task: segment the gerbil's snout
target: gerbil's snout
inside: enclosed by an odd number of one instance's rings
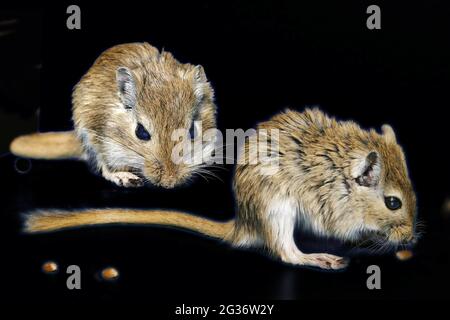
[[[175,175],[169,174],[163,174],[159,182],[159,185],[165,188],[172,188],[176,186],[178,181],[177,177]]]
[[[180,171],[177,165],[176,165],[171,162],[167,163],[158,160],[146,162],[143,172],[144,175],[148,181],[157,186],[170,189],[182,183],[184,180],[180,174]]]
[[[396,244],[403,245],[414,245],[417,241],[417,236],[414,229],[414,226],[408,225],[404,224],[406,225],[401,225],[392,227],[389,232],[389,238],[388,236],[389,241],[390,241]]]

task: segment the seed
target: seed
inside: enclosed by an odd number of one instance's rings
[[[119,277],[119,273],[118,270],[112,267],[107,267],[109,268],[106,268],[101,271],[101,275],[103,279],[108,281],[115,280]]]
[[[408,260],[413,257],[413,255],[412,251],[408,250],[401,250],[396,253],[397,258],[402,261]]]
[[[57,263],[56,263],[52,261],[47,261],[49,262],[45,262],[42,266],[42,271],[45,273],[54,273],[58,271],[58,267]]]

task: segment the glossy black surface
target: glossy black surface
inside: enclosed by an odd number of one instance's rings
[[[65,26],[65,4],[53,4],[41,10],[14,8],[3,12],[2,17],[20,16],[22,30],[8,38],[0,38],[3,53],[9,60],[2,59],[0,117],[3,155],[12,136],[34,130],[36,106],[40,106],[39,128],[43,131],[70,129],[70,96],[72,87],[104,49],[122,42],[145,41],[171,52],[181,61],[202,64],[216,91],[219,128],[249,128],[288,106],[301,110],[304,106],[319,105],[326,111],[342,119],[353,119],[363,126],[379,129],[384,122],[392,124],[405,150],[412,179],[417,192],[419,216],[426,224],[425,233],[418,243],[413,260],[399,262],[392,253],[373,255],[362,249],[328,239],[317,239],[299,233],[298,246],[308,253],[323,250],[345,254],[353,258],[347,271],[333,273],[288,266],[254,251],[233,250],[214,240],[170,228],[118,226],[99,227],[30,236],[21,233],[21,213],[37,208],[127,207],[179,209],[219,220],[231,219],[235,210],[231,182],[233,167],[229,165],[216,172],[223,181],[197,178],[191,186],[168,190],[154,188],[124,189],[116,187],[89,172],[85,164],[72,161],[32,161],[30,169],[24,161],[16,162],[10,154],[0,158],[0,195],[1,285],[9,301],[86,302],[227,300],[234,299],[313,299],[448,298],[450,221],[440,212],[443,201],[450,193],[448,167],[448,30],[444,24],[446,17],[439,0],[406,6],[386,5],[382,7],[382,31],[368,31],[365,25],[367,3],[342,4],[274,2],[210,4],[206,2],[175,4],[150,3],[145,7],[109,3],[104,6],[82,5],[82,31],[68,31]],[[82,290],[67,291],[65,269],[70,264],[80,265],[82,272]],[[382,273],[382,289],[369,291],[366,286],[366,267],[372,264],[380,265]],[[120,278],[114,283],[99,282],[97,273],[108,265],[119,269]],[[46,260],[55,260],[62,270],[56,275],[44,275],[39,268]],[[36,74],[35,66],[41,63],[40,80],[25,81]],[[35,23],[44,22],[41,34]],[[43,46],[30,46],[35,41]],[[35,93],[41,87],[42,95]]]

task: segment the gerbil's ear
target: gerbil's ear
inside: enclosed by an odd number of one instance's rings
[[[135,83],[132,75],[129,69],[125,67],[119,67],[116,73],[117,83],[119,92],[119,96],[126,109],[131,109],[135,107],[136,103],[136,92]]]
[[[206,76],[204,69],[201,65],[196,65],[193,70],[194,86],[194,93],[196,97],[198,102],[202,101],[207,91],[207,87],[209,86],[207,77]]]
[[[197,82],[206,82],[208,81],[204,69],[201,65],[198,65],[194,67],[194,80]]]
[[[377,152],[373,151],[367,155],[359,159],[355,159],[352,168],[351,175],[359,185],[368,187],[372,187],[377,185],[380,179],[381,169],[380,158]]]
[[[382,132],[384,137],[390,142],[396,143],[397,142],[395,133],[393,129],[390,125],[386,124],[385,123],[382,127]]]

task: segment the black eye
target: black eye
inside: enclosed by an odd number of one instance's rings
[[[388,209],[392,210],[396,210],[401,208],[402,204],[401,200],[396,197],[390,196],[389,197],[385,197],[385,204]]]
[[[138,123],[135,133],[137,137],[141,140],[147,141],[151,139],[151,137],[150,133],[146,130],[142,124]]]
[[[191,139],[192,139],[196,138],[197,130],[195,128],[195,123],[193,122],[189,130],[189,132]]]

